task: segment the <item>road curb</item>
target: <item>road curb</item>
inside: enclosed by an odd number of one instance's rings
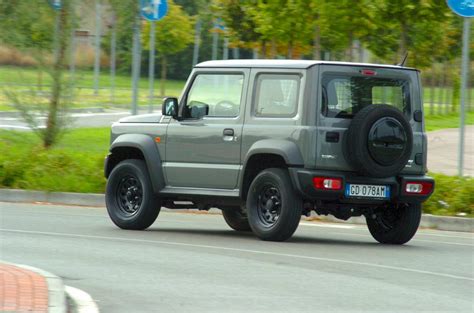
[[[69,286],[65,286],[65,290],[68,301],[70,305],[70,309],[72,313],[99,313],[99,309],[97,305],[89,294],[80,289]]]
[[[36,273],[44,277],[46,280],[48,288],[48,313],[67,313],[67,306],[66,302],[65,289],[61,278],[51,273],[38,268],[26,265],[13,263],[2,261],[3,263],[13,265]]]
[[[13,189],[0,189],[0,201],[7,202],[41,202],[59,204],[84,206],[101,207],[105,206],[105,194],[78,193],[62,192],[52,192],[36,191]],[[423,214],[420,226],[424,228],[431,228],[440,230],[466,232],[474,232],[474,218],[440,216],[436,216],[428,214]],[[362,224],[366,224],[364,217],[353,217],[346,221],[339,220],[331,216],[317,216],[318,220],[337,223]],[[212,210],[212,214],[220,211],[218,210]]]

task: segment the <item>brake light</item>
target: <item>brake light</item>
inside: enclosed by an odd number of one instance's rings
[[[340,190],[342,187],[342,180],[341,178],[321,177],[314,177],[313,180],[313,184],[316,189],[329,190]]]
[[[415,182],[406,182],[405,185],[404,189],[406,193],[411,194],[426,195],[432,192],[433,188],[433,183],[431,182],[417,181]]]
[[[376,71],[367,69],[364,69],[360,71],[361,74],[369,76],[374,76],[376,75]]]

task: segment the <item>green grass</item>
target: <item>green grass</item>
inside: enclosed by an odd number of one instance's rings
[[[14,188],[53,191],[86,192],[104,192],[105,180],[103,176],[103,161],[108,149],[110,128],[91,128],[89,129],[74,129],[64,135],[57,146],[49,150],[45,150],[41,145],[40,141],[34,133],[7,131],[0,131],[0,181],[0,188]]]
[[[58,145],[49,150],[42,148],[40,141],[33,133],[8,131],[0,131],[0,188],[14,188],[36,190],[93,193],[104,193],[106,180],[103,176],[103,162],[109,146],[109,128],[85,128],[71,130],[62,137]],[[424,204],[424,212],[439,215],[456,215],[463,212],[470,217],[474,217],[474,179],[453,177],[439,174],[432,174],[436,181],[436,190],[432,197]]]
[[[425,118],[425,125],[426,131],[431,131],[449,128],[458,128],[460,125],[460,119],[459,114],[450,114],[448,115],[427,115]],[[466,116],[466,125],[474,125],[474,112],[469,112]]]
[[[74,96],[72,107],[76,108],[87,107],[99,107],[103,108],[116,107],[120,107],[129,108],[132,101],[131,76],[117,75],[115,82],[115,91],[113,103],[112,102],[110,87],[111,85],[110,76],[108,72],[101,73],[99,81],[99,90],[98,95],[94,94],[93,86],[94,82],[93,71],[78,70],[75,75],[75,98]],[[30,92],[35,87],[27,85],[38,85],[38,70],[34,68],[6,66],[0,67],[0,111],[10,111],[15,109],[5,95],[3,91],[7,90],[15,92],[19,94]],[[139,81],[139,94],[138,105],[148,105],[149,101],[149,85],[148,78],[142,77]],[[182,81],[168,80],[166,83],[165,96],[179,96],[186,82]],[[154,106],[161,106],[162,100],[160,96],[160,82],[159,78],[155,78],[154,85]],[[47,85],[51,84],[50,76],[46,73],[43,73],[42,84]],[[46,96],[49,91],[48,87],[43,87]],[[46,103],[47,99],[45,96],[42,100]],[[66,75],[70,75],[68,71]]]

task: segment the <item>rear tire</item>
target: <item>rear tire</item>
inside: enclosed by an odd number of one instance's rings
[[[265,169],[257,175],[250,186],[246,202],[249,225],[256,236],[263,240],[274,241],[284,241],[290,238],[296,230],[300,221],[302,212],[302,200],[296,195],[287,170],[277,168]]]
[[[250,231],[251,229],[249,224],[247,215],[241,208],[237,207],[233,208],[231,208],[223,209],[222,212],[224,219],[229,226],[233,229],[237,231]]]
[[[385,209],[377,214],[378,213],[366,217],[368,228],[374,239],[383,244],[403,244],[411,240],[417,231],[420,223],[422,210],[421,208],[421,204],[401,204],[396,207]]]
[[[107,211],[114,224],[123,229],[138,230],[146,229],[154,223],[160,211],[161,203],[154,193],[146,165],[143,160],[129,159],[121,162],[113,169],[108,179],[106,189],[106,203]]]

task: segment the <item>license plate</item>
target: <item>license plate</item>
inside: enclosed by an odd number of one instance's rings
[[[345,195],[348,197],[354,197],[377,198],[390,198],[390,186],[382,185],[373,185],[351,184],[346,184]]]

